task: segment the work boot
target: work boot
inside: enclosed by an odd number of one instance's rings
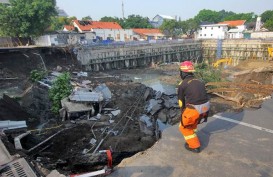
[[[196,153],[200,153],[201,152],[200,147],[198,148],[190,148],[188,144],[189,143],[185,143],[185,145],[184,145],[186,149],[192,152]]]

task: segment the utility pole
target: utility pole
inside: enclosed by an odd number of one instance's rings
[[[124,13],[124,4],[123,0],[122,1],[122,18],[124,19],[125,18]]]

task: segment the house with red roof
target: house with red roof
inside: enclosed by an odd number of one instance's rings
[[[232,21],[225,21],[217,23],[219,24],[224,24],[228,25],[229,30],[228,33],[228,38],[242,38],[244,37],[243,32],[244,30],[245,32],[246,28],[245,24],[246,20],[234,20]]]
[[[122,29],[122,28],[118,23],[114,22],[109,22],[91,21],[73,20],[72,22],[73,26],[69,25],[64,26],[64,31],[73,31],[71,30],[77,31],[80,33],[88,33],[92,32],[95,33],[96,38],[100,40],[109,40],[120,41],[141,40],[162,39],[164,36],[162,32],[158,29]]]
[[[245,24],[246,20],[234,20],[232,21],[226,21],[220,22],[216,24],[200,25],[200,28],[197,34],[196,38],[201,39],[216,39],[235,38],[244,38],[243,31],[247,29],[246,28]]]
[[[227,24],[228,26],[228,27],[232,28],[245,29],[245,24],[246,20],[234,20],[232,21],[225,21],[217,23],[219,24]]]
[[[136,28],[134,29],[132,29],[135,36],[136,35],[140,37],[138,39],[150,40],[153,39],[161,39],[165,36],[164,35],[159,29],[146,29],[140,28],[142,29]]]
[[[76,28],[72,25],[64,25],[63,31],[74,31],[75,29]]]
[[[122,28],[118,23],[114,22],[108,22],[92,21],[87,21],[77,20],[73,20],[72,22],[74,27],[80,32],[82,33],[83,32],[87,32],[94,31],[94,29],[122,29]]]
[[[97,39],[102,40],[109,40],[122,41],[126,41],[130,40],[133,34],[132,35],[132,30],[124,29],[117,23],[115,22],[106,22],[82,20],[73,20],[72,23],[76,31],[77,31],[80,33],[88,33],[92,32],[95,33]],[[68,27],[67,27],[63,30],[68,29]]]

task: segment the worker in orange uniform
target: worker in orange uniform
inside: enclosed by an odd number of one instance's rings
[[[198,79],[195,78],[193,73],[195,72],[194,66],[191,61],[185,61],[180,64],[180,74],[182,81],[178,87],[178,103],[181,110],[181,120],[179,125],[179,129],[186,141],[185,146],[186,149],[193,152],[198,153],[200,152],[200,142],[196,134],[197,130],[197,125],[207,121],[208,113],[209,113],[210,105],[209,99],[206,91],[204,83]]]

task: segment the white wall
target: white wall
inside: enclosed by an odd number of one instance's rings
[[[260,38],[264,39],[269,38],[273,38],[273,32],[252,32],[251,34],[251,38]]]
[[[102,37],[103,40],[106,40],[108,36],[109,37],[113,37],[115,41],[125,41],[132,40],[134,33],[133,35],[133,30],[129,29],[93,29],[93,32],[97,33],[96,34],[96,36]]]
[[[244,30],[246,29],[246,26],[244,25],[239,25],[241,26],[237,26],[236,25],[237,29]]]
[[[228,28],[229,27],[220,25],[214,24],[216,25],[208,25],[200,26],[201,30],[198,31],[198,34],[197,39],[223,39],[227,37],[227,34]]]
[[[47,46],[58,45],[57,36],[58,35],[46,35],[38,37],[34,40],[35,44],[35,45],[40,46]]]
[[[78,30],[81,34],[83,32],[77,24],[78,23],[73,22],[73,26],[78,29]]]
[[[244,38],[243,33],[241,32],[231,32],[233,33],[229,33],[228,35],[230,39],[231,39],[238,38],[236,39],[240,38]]]

